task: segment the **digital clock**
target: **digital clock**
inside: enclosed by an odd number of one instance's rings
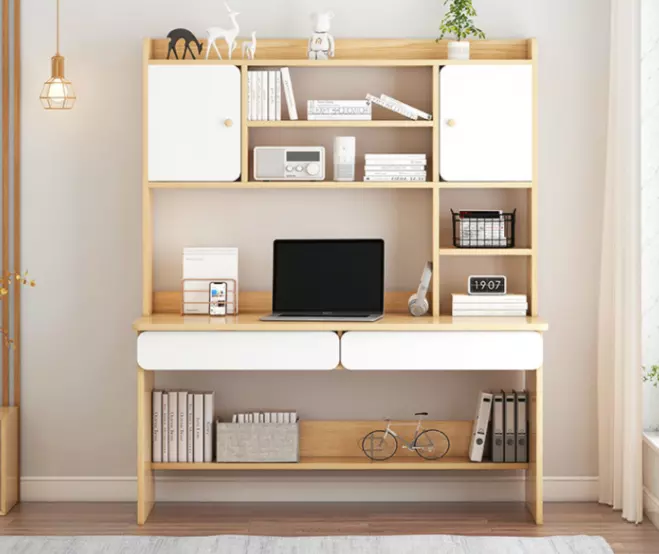
[[[468,294],[473,295],[502,295],[506,294],[506,276],[482,276],[474,275],[468,277]]]

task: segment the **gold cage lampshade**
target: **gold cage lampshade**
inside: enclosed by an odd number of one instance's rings
[[[76,100],[76,96],[71,82],[64,77],[64,56],[56,55],[51,58],[52,66],[51,78],[45,83],[40,96],[40,99],[44,108],[50,110],[68,110],[73,108]]]

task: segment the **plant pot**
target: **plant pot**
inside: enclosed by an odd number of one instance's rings
[[[470,60],[470,43],[467,41],[448,41],[448,59],[453,60]]]

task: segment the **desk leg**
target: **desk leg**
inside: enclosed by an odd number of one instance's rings
[[[536,371],[526,371],[525,376],[526,386],[529,396],[529,468],[526,474],[526,504],[537,525],[543,524],[543,368],[539,367]]]
[[[152,424],[152,394],[154,383],[154,372],[145,371],[138,366],[137,393],[138,442],[137,447],[137,481],[138,485],[137,496],[137,525],[144,525],[154,505],[154,477],[151,468]]]

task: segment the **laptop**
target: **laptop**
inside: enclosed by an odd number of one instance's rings
[[[325,239],[321,240],[275,240],[273,259],[273,313],[260,319],[264,321],[358,321],[371,322],[382,318],[384,313],[384,241],[380,239]]]

